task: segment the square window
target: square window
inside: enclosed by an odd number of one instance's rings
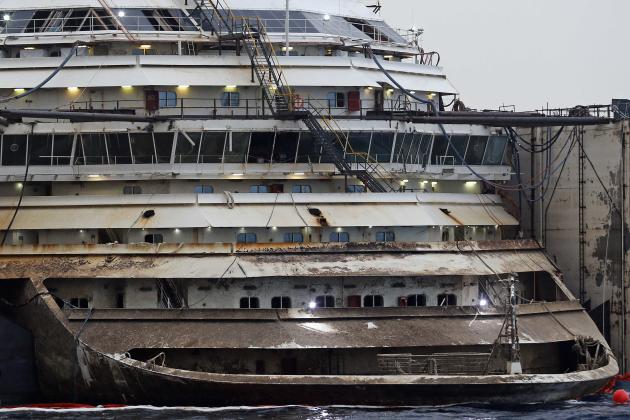
[[[426,306],[426,295],[421,294],[423,295],[409,295],[407,298],[407,306],[412,307],[422,307]]]
[[[384,305],[384,300],[383,296],[379,295],[366,295],[364,298],[364,307],[383,307]]]
[[[292,192],[295,193],[312,193],[312,187],[309,185],[294,185],[292,188]]]
[[[159,94],[159,106],[160,108],[164,108],[177,107],[177,96],[176,92],[168,91],[160,91]]]
[[[365,193],[366,191],[366,189],[364,185],[348,185],[346,189],[347,192],[350,193]]]
[[[260,308],[259,299],[256,297],[244,297],[240,299],[240,308],[243,309],[258,309]]]
[[[376,237],[376,241],[379,242],[395,242],[395,233],[390,231],[388,232],[377,232]]]
[[[197,185],[199,186],[195,186],[194,192],[196,193],[194,194],[210,194],[214,193],[214,189],[212,186],[208,185]]]
[[[269,191],[269,187],[265,185],[255,185],[250,187],[250,193],[268,193]]]
[[[291,308],[291,300],[289,297],[283,296],[281,297],[273,297],[272,300],[271,305],[272,309],[287,309]]]
[[[290,233],[285,233],[284,236],[284,242],[287,243],[303,243],[304,241],[304,237],[302,233],[296,232],[298,233],[292,232]]]
[[[330,242],[336,242],[345,243],[350,242],[349,232],[334,232],[330,234]]]
[[[126,195],[141,195],[142,193],[142,188],[139,186],[134,185],[132,186],[125,186],[123,189],[123,194]]]
[[[149,235],[145,235],[145,239],[144,241],[145,243],[156,244],[164,243],[164,239],[162,234],[147,234]]]
[[[239,107],[240,103],[240,93],[238,92],[223,92],[222,98],[221,102],[223,107],[233,107],[231,108]]]
[[[440,294],[442,295],[438,295],[438,306],[456,306],[457,304],[457,297],[453,294]]]
[[[343,92],[329,92],[327,96],[328,104],[329,108],[345,108],[346,104],[345,97],[345,93]]]
[[[335,297],[330,295],[325,295],[323,296],[317,296],[315,300],[315,301],[317,308],[334,308],[335,306]]]
[[[254,233],[238,233],[237,236],[237,243],[242,244],[253,243],[257,243],[257,235]]]

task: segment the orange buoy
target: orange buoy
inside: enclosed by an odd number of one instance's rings
[[[622,389],[616,390],[613,395],[613,400],[615,404],[628,404],[630,401],[630,395],[625,390]]]

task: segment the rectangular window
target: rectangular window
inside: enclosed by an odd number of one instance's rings
[[[328,104],[330,108],[345,108],[346,104],[345,97],[345,93],[343,92],[329,92],[327,96],[328,102]]]
[[[347,232],[334,232],[330,234],[330,242],[338,242],[345,243],[350,242],[349,233]]]
[[[159,104],[160,108],[168,108],[177,107],[177,96],[176,92],[170,91],[159,91]]]
[[[222,98],[221,102],[223,107],[229,107],[234,108],[239,107],[240,103],[240,92],[223,92]]]
[[[242,244],[253,243],[257,243],[257,235],[254,233],[238,233],[237,236],[237,243]]]
[[[272,310],[273,309],[287,309],[291,308],[291,299],[288,297],[283,296],[281,297],[273,297],[271,303]]]
[[[197,185],[194,190],[195,194],[210,194],[214,193],[214,188],[210,185]]]
[[[364,307],[383,307],[384,305],[384,300],[383,296],[379,295],[366,295],[364,298]]]
[[[304,237],[302,233],[285,233],[284,236],[284,242],[287,243],[303,243],[304,241]]]
[[[147,234],[149,235],[145,235],[144,242],[146,243],[155,244],[159,244],[164,243],[164,239],[162,234]]]
[[[324,295],[322,296],[317,296],[315,300],[316,306],[318,308],[334,308],[335,306],[335,297],[330,295]]]
[[[365,193],[366,191],[366,189],[364,185],[348,185],[346,189],[346,192],[351,193]]]
[[[89,302],[87,298],[71,298],[68,305],[70,309],[88,309],[89,307]]]
[[[135,185],[132,185],[128,186],[124,186],[123,190],[123,194],[126,195],[141,195],[142,193],[142,188],[139,186]]]
[[[255,297],[244,297],[240,299],[240,308],[243,309],[259,309],[260,307],[259,298]]]
[[[294,185],[292,188],[292,193],[312,193],[312,187],[309,185]]]
[[[376,241],[379,242],[395,242],[395,233],[390,231],[388,232],[377,232],[376,237]]]
[[[423,295],[409,295],[407,298],[407,306],[412,307],[422,307],[426,306],[426,295],[421,294]]]
[[[438,306],[456,306],[457,304],[457,297],[453,294],[440,294],[442,295],[438,295]]]
[[[255,185],[250,187],[250,193],[268,193],[269,191],[269,187],[265,185]]]

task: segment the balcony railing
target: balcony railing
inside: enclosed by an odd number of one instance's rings
[[[243,118],[248,119],[268,119],[274,116],[263,99],[242,99],[238,100],[219,98],[178,98],[170,102],[161,104],[160,108],[154,112],[147,111],[145,101],[139,100],[78,101],[59,108],[68,111],[82,111],[114,113],[186,119],[196,117],[215,119]],[[371,112],[381,111],[386,112],[427,112],[427,105],[406,100],[402,96],[392,99],[386,99],[380,105],[373,99],[361,99],[357,104],[339,103],[334,100],[306,97],[297,99],[293,105],[296,111],[316,108],[336,118],[363,119]]]

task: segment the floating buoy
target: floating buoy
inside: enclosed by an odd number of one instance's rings
[[[625,390],[622,389],[616,390],[613,395],[613,400],[615,404],[628,404],[630,401],[630,395]]]

